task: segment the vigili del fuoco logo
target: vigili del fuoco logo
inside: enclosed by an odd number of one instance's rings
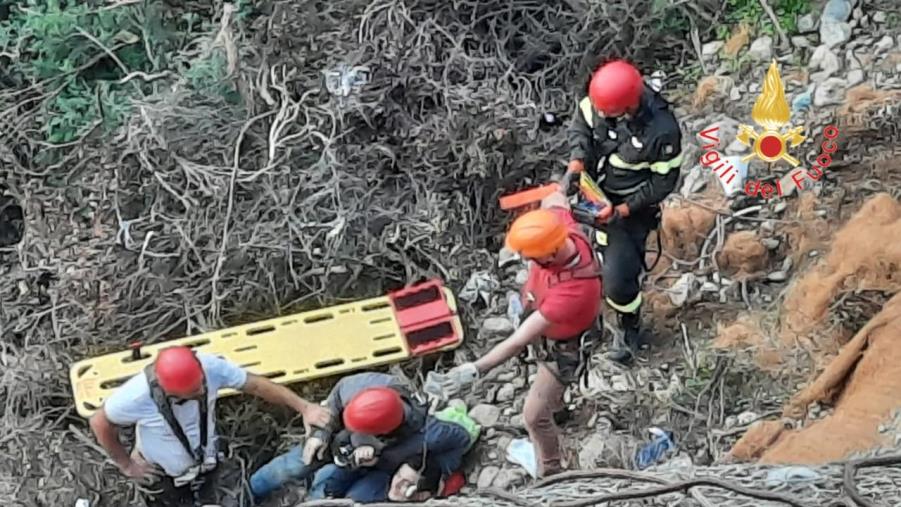
[[[785,94],[784,86],[775,60],[773,60],[765,77],[762,90],[753,107],[751,117],[762,131],[758,132],[753,126],[740,124],[736,137],[738,141],[751,149],[751,153],[743,157],[741,161],[746,163],[756,158],[768,163],[786,162],[795,169],[801,164],[800,160],[791,154],[790,150],[797,148],[805,141],[804,127],[790,125],[791,113]],[[821,152],[810,170],[791,169],[791,180],[801,190],[805,179],[818,180],[823,176],[823,170],[831,165],[832,155],[837,149],[835,142],[839,132],[835,126],[829,125],[824,130],[823,135],[825,139],[821,145]],[[719,130],[716,125],[701,132],[700,137],[714,142],[703,146],[704,152],[701,158],[702,164],[709,167],[724,159],[715,149],[720,142],[715,133]],[[747,195],[757,195],[768,198],[774,195],[783,195],[782,181],[777,179],[775,185],[749,179],[745,181],[744,190]],[[730,164],[722,162],[713,169],[725,183],[730,184],[735,177],[735,168]]]
[[[785,134],[781,132],[782,127],[790,122],[790,109],[784,93],[784,86],[775,61],[772,61],[763,84],[763,89],[752,108],[752,117],[755,123],[764,129],[760,134],[753,127],[740,124],[737,138],[741,143],[752,148],[752,153],[743,158],[742,162],[747,162],[756,156],[766,162],[774,162],[784,160],[796,168],[801,161],[788,154],[788,145],[790,141],[792,149],[798,147],[806,138],[803,134],[803,127],[790,128]]]

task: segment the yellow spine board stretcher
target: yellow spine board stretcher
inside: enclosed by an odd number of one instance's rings
[[[77,411],[82,417],[89,418],[118,387],[153,361],[160,350],[177,345],[186,345],[197,351],[220,356],[237,364],[252,373],[267,377],[277,383],[286,384],[402,361],[413,357],[454,349],[462,343],[463,329],[453,293],[436,279],[384,296],[262,321],[109,354],[76,362],[69,370]],[[220,391],[220,398],[236,394],[232,388]]]

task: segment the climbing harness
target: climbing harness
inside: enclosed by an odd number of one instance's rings
[[[180,443],[195,464],[180,476],[172,478],[173,485],[178,488],[189,484],[193,495],[195,507],[201,505],[201,500],[198,495],[203,484],[202,476],[216,469],[218,465],[217,455],[206,457],[206,448],[208,437],[208,385],[204,376],[203,393],[198,401],[200,436],[197,448],[192,448],[183,428],[176,418],[169,398],[160,385],[152,363],[144,368],[144,374],[148,382],[151,397],[166,422]]]

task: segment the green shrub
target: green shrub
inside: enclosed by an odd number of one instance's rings
[[[7,79],[21,89],[33,86],[47,94],[40,106],[45,137],[52,143],[65,143],[77,139],[96,125],[108,132],[118,127],[129,113],[132,99],[153,91],[155,86],[138,77],[120,84],[126,73],[141,72],[149,74],[177,66],[178,52],[199,37],[218,29],[217,24],[189,11],[174,11],[160,0],[110,7],[108,2],[99,0],[0,0],[0,8],[9,9],[8,17],[0,23],[0,54],[12,55],[5,70]],[[185,71],[190,84],[205,90],[214,89],[234,101],[235,89],[223,84],[225,59],[214,52],[210,57]],[[237,18],[245,18],[253,12],[252,3],[247,0],[237,0]]]
[[[756,28],[758,33],[773,35],[777,32],[770,18],[763,9],[759,0],[727,0],[726,4],[724,24],[718,28],[718,34],[720,38],[727,38],[731,32],[731,27],[742,23],[746,23]],[[798,17],[811,12],[810,0],[771,0],[769,3],[777,17],[782,28],[786,33],[791,34],[797,32],[797,23]]]

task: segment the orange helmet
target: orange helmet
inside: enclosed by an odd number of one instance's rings
[[[538,209],[526,213],[515,220],[506,236],[506,244],[507,248],[529,258],[539,258],[553,254],[564,244],[568,234],[568,228],[556,212],[546,209]]]
[[[631,64],[622,60],[614,60],[599,67],[592,76],[589,86],[589,97],[594,107],[608,117],[617,117],[639,105],[644,85],[640,72]]]

